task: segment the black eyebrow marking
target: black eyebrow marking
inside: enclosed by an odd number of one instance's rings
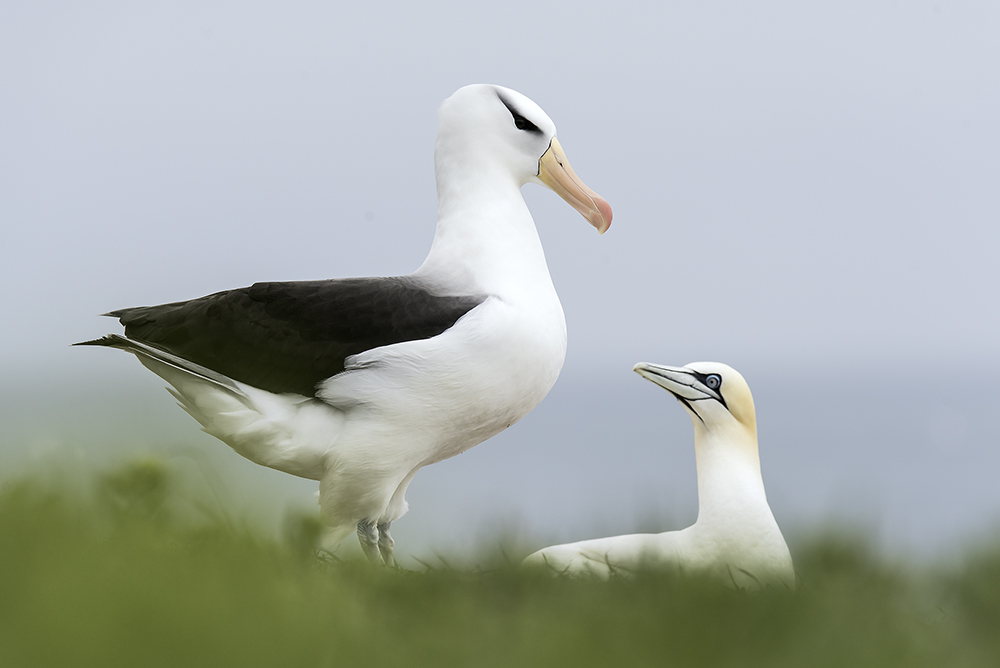
[[[515,126],[518,129],[538,134],[542,134],[541,129],[531,121],[518,112],[503,96],[497,93],[498,97],[511,114],[513,118]]]

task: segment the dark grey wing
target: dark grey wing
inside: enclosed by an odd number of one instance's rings
[[[217,293],[189,301],[155,306],[124,309],[107,314],[120,318],[128,338],[149,344],[234,379],[273,392],[293,392],[313,397],[318,383],[344,370],[346,357],[380,346],[437,336],[455,324],[458,319],[486,299],[485,295],[459,296],[437,296],[410,278],[396,277],[297,282],[258,283],[248,287]]]

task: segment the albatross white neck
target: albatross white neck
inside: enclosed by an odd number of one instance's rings
[[[434,239],[427,258],[416,274],[431,277],[448,285],[474,286],[488,293],[501,295],[519,288],[554,292],[540,240],[533,220],[520,192],[520,185],[503,165],[480,162],[473,166],[466,160],[452,157],[436,160],[438,195],[438,221]]]

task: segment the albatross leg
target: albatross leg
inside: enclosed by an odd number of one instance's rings
[[[390,522],[377,524],[378,538],[378,548],[385,565],[389,567],[395,567],[396,563],[393,557],[393,550],[394,542],[389,532]]]
[[[381,563],[379,531],[375,523],[365,520],[361,520],[357,526],[357,534],[362,550],[371,563]]]

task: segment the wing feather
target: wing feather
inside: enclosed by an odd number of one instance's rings
[[[394,277],[313,281],[257,283],[249,287],[215,293],[198,299],[155,306],[122,309],[106,314],[119,318],[127,337],[158,348],[239,381],[273,392],[293,392],[313,397],[318,383],[344,370],[345,358],[372,348],[435,336],[452,327],[456,321],[487,298],[483,295],[439,295],[408,277]]]

